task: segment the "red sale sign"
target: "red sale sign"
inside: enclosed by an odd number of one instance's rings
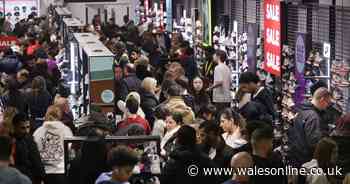
[[[0,36],[0,50],[2,50],[7,47],[12,47],[10,46],[16,45],[18,44],[18,40],[16,36]]]
[[[281,15],[280,4],[280,0],[265,0],[264,3],[264,54],[265,52],[264,61],[264,70],[276,76],[280,76],[281,72],[280,65],[281,67],[281,24],[280,19]]]

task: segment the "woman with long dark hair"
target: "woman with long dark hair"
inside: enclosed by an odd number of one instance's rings
[[[222,135],[226,143],[226,144],[235,149],[247,144],[247,141],[245,140],[243,132],[245,131],[246,122],[240,114],[228,108],[221,113],[220,120],[220,125],[224,131]]]
[[[208,94],[207,94],[205,90],[204,83],[203,79],[201,77],[197,76],[196,78],[195,76],[192,82],[192,86],[191,93],[193,97],[194,105],[194,109],[195,114],[198,114],[201,108],[208,105],[210,102],[210,98]]]

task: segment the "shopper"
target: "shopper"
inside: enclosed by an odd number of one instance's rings
[[[311,172],[311,169],[316,170],[317,168],[318,173],[313,175],[309,175],[305,177],[301,176],[300,179],[299,183],[312,184],[329,184],[334,182],[334,177],[333,180],[331,175],[329,175],[329,171],[331,171],[331,169],[335,169],[335,165],[337,152],[337,146],[336,142],[335,142],[329,138],[322,138],[318,143],[315,150],[314,155],[312,160],[303,164],[302,166],[304,169],[305,167],[308,172]]]
[[[135,166],[139,161],[139,159],[137,155],[136,156],[136,152],[127,147],[123,146],[119,146],[111,150],[108,161],[112,169],[112,173],[110,174],[110,178],[108,177],[103,178],[102,174],[98,179],[97,179],[95,183],[98,184],[122,184],[128,182],[132,174],[132,172]]]
[[[196,113],[196,121],[198,124],[202,124],[203,122],[207,121],[209,122],[214,120],[216,112],[216,107],[214,105],[210,104],[204,106],[198,111],[200,112]]]
[[[198,73],[197,64],[194,58],[194,50],[190,47],[190,43],[186,41],[181,44],[181,49],[179,57],[178,55],[180,63],[185,70],[185,75],[191,82],[194,78]]]
[[[213,97],[212,99],[215,104],[217,108],[217,111],[220,112],[225,108],[231,107],[230,106],[232,100],[231,91],[231,72],[229,67],[225,64],[226,60],[226,54],[224,51],[218,50],[213,57],[214,62],[218,64],[215,68],[214,73],[214,81],[213,85],[207,90],[213,90]]]
[[[151,129],[149,124],[147,120],[143,118],[139,115],[138,116],[137,111],[139,107],[139,103],[134,97],[130,97],[126,102],[126,106],[128,113],[127,117],[123,121],[118,123],[117,128],[118,133],[116,134],[120,134],[122,132],[127,130],[129,126],[134,125],[132,124],[138,125],[143,128],[144,132],[148,135],[151,133]]]
[[[141,102],[141,98],[138,92],[130,92],[126,97],[126,99],[124,103],[124,101],[120,100],[118,101],[117,106],[120,111],[123,112],[123,119],[127,118],[129,113],[126,107],[126,103],[125,102],[127,101],[131,98],[132,98],[136,99],[139,105],[138,109],[137,110],[137,114],[143,118],[147,117],[145,115],[145,114],[140,106]]]
[[[242,133],[245,129],[245,122],[243,118],[238,113],[227,108],[221,113],[220,120],[220,125],[224,132],[222,135],[226,143],[227,144],[231,147],[235,149],[240,147],[243,145],[247,144],[247,141],[243,138]]]
[[[155,114],[155,109],[159,104],[159,102],[156,96],[156,91],[157,83],[156,79],[148,77],[144,79],[141,84],[140,94],[141,100],[141,105],[140,105],[145,114],[145,117],[152,127],[153,127],[154,121],[155,121],[155,117],[154,112]]]
[[[9,107],[5,107],[5,109],[0,115],[2,115],[2,118],[0,122],[0,135],[5,136],[9,136],[13,133],[14,129],[12,121],[13,121],[14,116],[18,113],[16,108],[15,107],[7,106]]]
[[[52,184],[65,184],[65,178],[64,151],[64,147],[63,142],[65,137],[69,137],[73,136],[71,130],[60,121],[62,117],[62,113],[61,109],[57,106],[50,106],[47,111],[45,117],[45,121],[42,126],[37,129],[33,134],[35,142],[37,143],[41,158],[45,167],[46,174],[45,182]]]
[[[170,112],[177,112],[181,114],[182,114],[184,124],[191,124],[194,122],[195,116],[191,108],[185,102],[182,96],[181,95],[181,87],[177,84],[175,83],[170,86],[167,92],[168,97],[169,95],[167,102],[163,105],[165,105],[165,108],[169,109]]]
[[[209,105],[210,101],[211,103],[209,95],[207,94],[205,90],[204,83],[201,77],[197,76],[193,78],[192,84],[192,88],[191,93],[194,99],[193,98],[194,103],[194,107],[193,109],[195,114],[198,114],[201,108],[208,105]]]
[[[106,142],[104,140],[104,136],[103,132],[99,128],[95,128],[90,130],[90,132],[87,136],[87,140],[82,143],[81,153],[77,155],[71,163],[68,173],[69,184],[85,184],[89,183],[93,184],[95,182],[99,175],[110,170],[107,164],[107,155],[108,151]]]
[[[320,126],[322,122],[321,115],[326,108],[330,105],[331,101],[331,94],[325,87],[317,89],[312,98],[311,102],[305,103],[301,108],[301,110],[298,114],[293,123],[293,126],[289,128],[288,133],[288,144],[289,148],[288,155],[289,159],[295,167],[299,168],[302,164],[312,159],[312,156],[316,146],[317,142],[323,137],[328,135],[322,134]]]
[[[69,103],[68,99],[60,96],[57,96],[55,100],[54,105],[56,105],[60,107],[63,113],[62,120],[61,118],[62,123],[63,123],[70,128],[74,135],[76,131],[76,128],[73,121],[73,114],[69,105]]]
[[[158,106],[156,110],[155,111],[155,120],[153,128],[151,134],[155,136],[160,136],[161,140],[164,137],[165,133],[166,124],[165,122],[166,118],[170,113],[170,111],[163,106]]]
[[[28,103],[25,97],[25,94],[19,90],[19,84],[15,78],[9,78],[7,81],[7,92],[5,92],[5,94],[0,97],[6,106],[12,106],[16,108],[18,112],[22,113],[27,114],[28,110]]]
[[[230,164],[231,157],[233,156],[233,149],[228,145],[226,143],[224,139],[221,135],[221,128],[216,124],[212,122],[203,122],[199,127],[199,136],[200,142],[199,149],[211,159],[217,167],[228,167]],[[224,178],[225,179],[227,179],[226,176]],[[218,178],[221,180],[222,178]]]
[[[25,184],[32,184],[32,183],[29,178],[21,173],[16,169],[12,167],[8,166],[10,165],[10,160],[12,149],[12,141],[10,137],[2,136],[0,136],[0,183],[3,184],[12,184],[16,183]]]
[[[276,115],[275,106],[271,92],[266,88],[262,86],[259,85],[260,81],[259,77],[254,73],[250,72],[245,72],[240,75],[239,80],[239,86],[243,93],[251,93],[252,96],[251,100],[255,102],[259,103],[263,105],[267,112],[271,117],[273,119],[275,119]],[[260,115],[263,116],[265,115]]]
[[[14,133],[13,137],[15,138],[16,151],[15,155],[15,167],[24,174],[29,177],[34,184],[39,184],[44,181],[45,173],[44,167],[40,157],[40,152],[39,154],[38,148],[31,135],[30,134],[30,123],[25,114],[20,113],[15,115],[12,122],[14,127]]]
[[[140,80],[144,80],[147,77],[151,77],[155,76],[152,72],[149,63],[149,59],[145,56],[140,56],[135,62],[136,75]]]
[[[125,65],[124,70],[124,78],[123,78],[121,83],[119,92],[122,99],[126,99],[126,96],[131,92],[135,91],[138,92],[141,86],[141,80],[137,78],[135,68],[133,64],[128,63],[128,64]]]
[[[342,168],[342,173],[345,177],[346,173],[350,173],[350,149],[349,151],[350,143],[350,113],[348,113],[341,117],[340,117],[336,123],[336,127],[334,131],[333,131],[331,135],[333,140],[337,143],[338,153],[337,165],[341,168]]]
[[[165,123],[165,128],[166,132],[164,136],[161,141],[161,155],[165,156],[169,156],[168,155],[174,146],[176,135],[176,134],[180,128],[183,124],[182,115],[178,113],[172,113],[166,115]]]
[[[48,108],[52,103],[52,97],[48,91],[46,87],[46,83],[45,79],[41,76],[38,76],[33,79],[32,83],[32,87],[31,91],[27,94],[27,97],[29,105],[29,112],[32,123],[32,129],[35,130],[42,125],[43,121],[44,121],[44,117]]]
[[[249,175],[245,173],[241,173],[237,172],[239,170],[252,168],[253,166],[253,162],[252,158],[250,154],[246,152],[239,152],[232,157],[231,166],[234,170],[236,172],[231,179],[223,183],[224,184],[242,184],[249,183],[250,181],[250,177]]]
[[[273,139],[273,130],[269,127],[265,127],[267,128],[257,129],[252,133],[251,138],[251,142],[253,150],[252,157],[254,162],[254,166],[258,169],[266,171],[273,168],[279,170],[279,168],[285,168],[282,162],[278,156],[272,153]],[[264,184],[268,183],[273,184],[286,184],[287,180],[286,176],[282,175],[268,175],[267,173],[262,175],[261,174],[257,174],[252,177],[252,181],[256,184]]]
[[[197,149],[196,144],[196,134],[195,129],[189,126],[185,125],[179,129],[177,134],[176,141],[177,146],[170,154],[170,160],[166,162],[165,166],[162,172],[160,179],[160,183],[169,184],[199,183],[204,184],[214,184],[218,183],[215,176],[205,176],[203,172],[203,168],[213,168],[213,163],[209,158],[205,156]],[[199,171],[198,175],[193,176],[189,175],[187,168],[192,165],[197,166]]]

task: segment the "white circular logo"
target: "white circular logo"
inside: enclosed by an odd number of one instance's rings
[[[101,94],[101,98],[104,103],[112,103],[114,99],[114,93],[113,91],[108,89],[109,90],[104,90]]]

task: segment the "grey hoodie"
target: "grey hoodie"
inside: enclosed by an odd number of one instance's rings
[[[3,184],[32,184],[32,183],[29,178],[21,173],[16,169],[11,167],[0,167],[0,183]]]

